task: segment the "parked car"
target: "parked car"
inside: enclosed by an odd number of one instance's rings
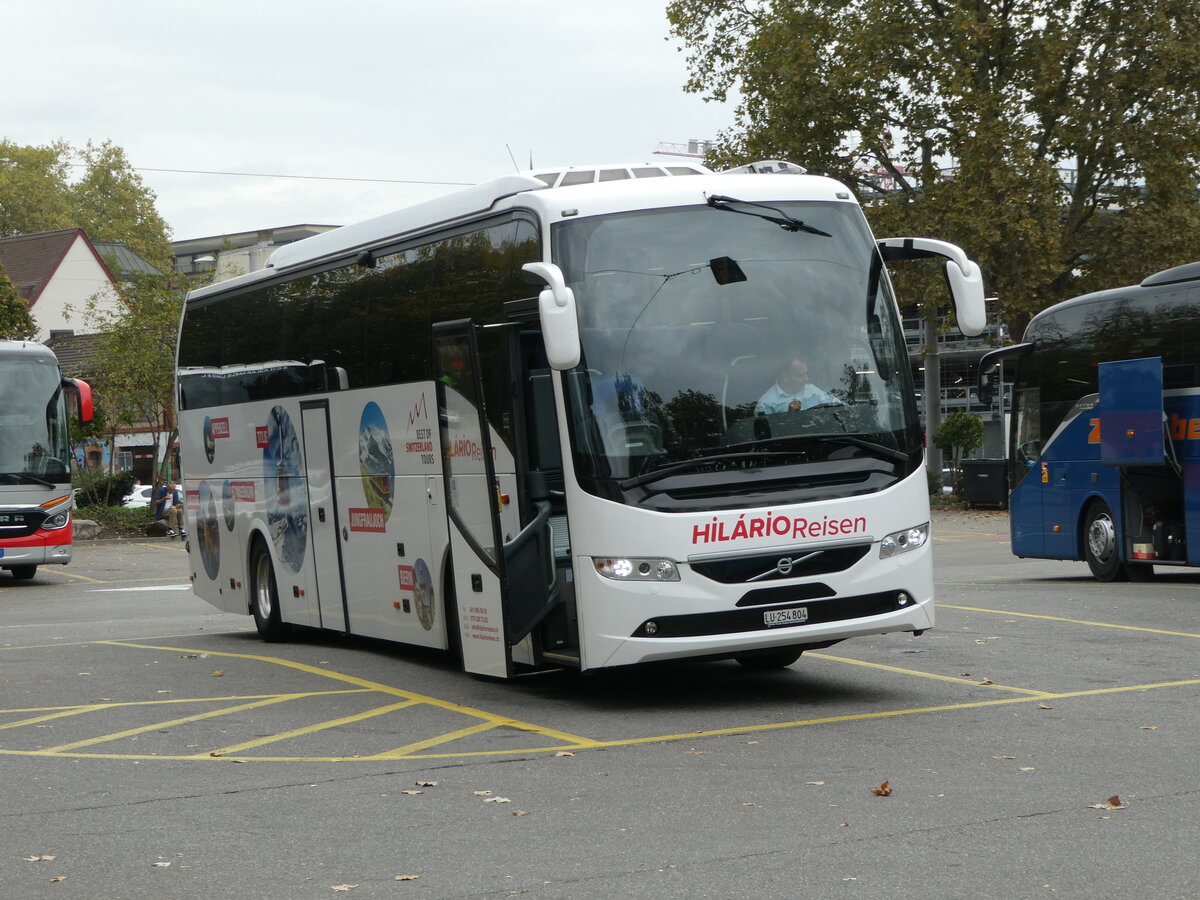
[[[122,505],[126,508],[143,508],[151,505],[153,490],[152,484],[146,486],[135,486],[129,496],[125,498]]]

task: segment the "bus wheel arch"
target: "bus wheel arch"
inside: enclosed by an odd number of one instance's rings
[[[1128,580],[1127,569],[1120,557],[1119,539],[1116,524],[1108,505],[1103,500],[1095,499],[1085,509],[1081,535],[1082,555],[1094,577],[1101,582],[1115,582]]]
[[[276,577],[270,552],[265,540],[258,534],[251,540],[249,558],[249,594],[250,610],[261,638],[268,643],[282,640],[286,633],[286,628],[282,621]]]

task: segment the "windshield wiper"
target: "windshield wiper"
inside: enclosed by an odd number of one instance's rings
[[[37,484],[52,489],[57,486],[53,483],[28,473],[0,473],[0,479],[6,479],[10,484],[30,483]]]
[[[804,232],[821,236],[832,237],[830,233],[806,224],[775,207],[722,195],[709,195],[706,199],[707,204],[715,209],[754,216],[778,225],[786,231],[795,232]],[[737,204],[769,210],[777,214],[773,216],[748,210],[736,209],[727,204]]]
[[[747,452],[727,453],[699,456],[661,467],[624,480],[618,483],[622,489],[648,484],[684,470],[699,468],[716,463],[732,461],[742,461],[746,462],[757,461],[767,457],[795,457],[795,452],[768,452]]]
[[[908,462],[910,458],[908,454],[900,450],[872,441],[860,437],[849,435],[827,435],[813,438],[817,441],[827,443],[839,443],[848,444],[866,449],[879,456],[899,462]]]
[[[911,456],[903,451],[859,436],[847,434],[822,434],[820,435],[805,435],[773,436],[731,446],[746,448],[763,447],[779,447],[793,445],[800,446],[813,443],[847,444],[865,449],[878,457],[898,462],[908,462]]]

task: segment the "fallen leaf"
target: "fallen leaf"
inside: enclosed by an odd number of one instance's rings
[[[757,803],[753,802],[744,802],[742,805],[746,807],[755,807],[759,806]]]
[[[1012,760],[1016,757],[1008,755],[999,755],[991,757],[994,759],[1003,760]]]
[[[224,674],[224,670],[215,670],[211,673],[211,677],[223,677]]]
[[[1158,726],[1142,726],[1141,725],[1140,730],[1158,730]]]
[[[438,786],[439,782],[435,781],[415,781],[416,786],[421,787],[427,787]]]
[[[515,810],[511,815],[518,816],[526,816],[530,814],[526,811],[520,810]]]
[[[1035,771],[1035,767],[1021,767],[1020,766],[1019,771],[1026,772],[1030,772]]]
[[[224,754],[216,751],[209,752],[210,757],[218,758],[224,756]]]
[[[23,859],[28,862],[47,861],[57,858],[53,855],[42,855],[26,857]]]
[[[472,793],[477,796],[488,796],[492,794],[492,791],[488,790],[477,790]]]
[[[420,790],[410,789],[406,789],[399,792],[406,795],[418,795],[424,792]]]
[[[840,823],[838,827],[844,828],[846,827],[850,827],[850,824],[847,822],[842,822],[844,823]]]
[[[512,802],[509,798],[496,796],[494,797],[489,797],[485,798],[483,802],[506,803]]]
[[[67,876],[55,876],[50,879],[51,883],[63,882],[63,881],[67,880]]]
[[[1037,707],[1038,709],[1045,710],[1050,710],[1054,708],[1046,704],[1040,702]]]
[[[160,861],[152,864],[155,867],[169,867],[172,863],[168,861]]]
[[[986,677],[977,684],[984,685],[993,685],[996,683],[990,679]]]
[[[358,887],[358,884],[347,884],[343,884],[330,886],[332,891],[339,892],[345,892]]]
[[[759,741],[755,740],[752,740],[748,741],[744,741],[743,743],[747,745],[755,745],[759,743]]]
[[[1117,810],[1127,808],[1121,802],[1118,795],[1114,795],[1105,802],[1091,805],[1090,808],[1108,810]]]
[[[568,751],[560,751],[555,754],[556,757],[571,757],[575,756],[575,753]]]
[[[870,789],[872,793],[879,796],[890,796],[893,792],[890,786],[889,781],[885,780],[879,787]]]
[[[821,786],[825,785],[825,781],[809,781],[804,783],[807,785]]]
[[[403,875],[397,875],[394,880],[399,881],[414,881],[420,878],[422,876],[418,874],[407,874]]]

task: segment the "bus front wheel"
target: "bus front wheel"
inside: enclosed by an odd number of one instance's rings
[[[36,575],[37,565],[22,565],[9,567],[14,579],[23,580],[31,579]]]
[[[1096,579],[1103,582],[1125,581],[1128,577],[1126,569],[1120,559],[1117,534],[1115,524],[1107,505],[1098,501],[1089,508],[1084,531],[1084,555],[1089,568]]]
[[[251,578],[251,609],[260,637],[266,642],[276,642],[283,639],[285,631],[281,618],[276,581],[270,555],[263,543],[260,541],[255,543],[252,551],[250,568]]]

